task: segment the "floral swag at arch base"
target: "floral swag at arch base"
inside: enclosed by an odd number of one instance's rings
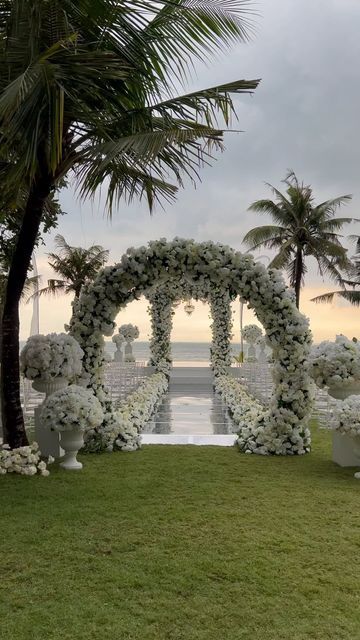
[[[243,427],[239,439],[242,451],[263,454],[294,455],[310,451],[310,433],[308,427],[312,406],[312,383],[307,371],[307,363],[311,342],[307,319],[296,309],[291,291],[287,288],[280,272],[266,268],[249,254],[241,254],[226,246],[211,242],[197,243],[192,240],[176,239],[170,242],[163,238],[138,249],[130,248],[123,256],[119,264],[104,268],[93,283],[86,287],[75,305],[70,330],[84,351],[82,384],[91,388],[104,407],[105,418],[101,429],[104,438],[119,431],[117,423],[119,419],[108,398],[103,383],[104,364],[104,336],[111,336],[115,327],[114,320],[119,310],[142,295],[147,296],[151,303],[153,335],[152,342],[152,363],[158,371],[167,373],[171,357],[169,348],[173,302],[185,294],[210,302],[213,319],[212,367],[215,377],[223,374],[230,362],[229,346],[231,327],[230,302],[238,296],[247,301],[249,307],[254,310],[266,333],[268,345],[272,347],[274,364],[273,371],[275,390],[268,409],[252,425]],[[139,438],[135,437],[133,447],[130,442],[126,448],[136,448]]]

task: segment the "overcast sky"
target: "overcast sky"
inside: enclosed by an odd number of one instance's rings
[[[137,246],[160,237],[172,238],[176,235],[194,238],[200,241],[209,239],[229,244],[236,249],[245,250],[241,239],[251,227],[268,223],[267,219],[246,211],[253,200],[271,195],[263,183],[269,182],[281,188],[281,181],[288,168],[294,169],[299,178],[312,186],[317,201],[352,193],[353,201],[345,207],[340,215],[359,217],[360,120],[360,0],[263,0],[257,3],[256,34],[250,44],[240,45],[225,56],[220,56],[210,68],[199,67],[197,77],[189,89],[204,87],[233,80],[261,78],[261,84],[252,97],[244,96],[237,100],[238,123],[232,124],[244,133],[226,135],[226,152],[217,157],[212,167],[202,172],[202,181],[195,190],[190,185],[179,193],[177,203],[150,217],[145,205],[122,206],[114,212],[112,224],[105,218],[101,207],[87,202],[80,204],[70,189],[61,194],[63,209],[69,214],[61,219],[57,232],[62,233],[70,244],[86,246],[95,243],[110,249],[112,262],[117,261],[128,246]],[[319,291],[331,290],[334,286],[318,277],[314,264],[309,263],[309,273],[303,295],[302,309],[310,318],[315,340],[341,333],[356,335],[360,311],[345,305],[315,305],[307,300]],[[206,308],[201,305],[190,321],[180,313],[175,323],[174,339],[207,340],[209,320]],[[41,301],[41,332],[61,331],[70,314],[68,299],[64,298],[51,303]],[[142,330],[141,339],[147,339],[148,328],[144,305],[135,303],[119,315],[119,323],[136,320]],[[38,254],[39,270],[46,278],[50,274],[46,266],[46,252],[53,249],[53,233]],[[31,309],[27,305],[22,311],[22,337],[27,338]],[[345,234],[360,233],[360,223],[344,229]]]

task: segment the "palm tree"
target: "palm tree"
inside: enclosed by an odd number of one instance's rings
[[[346,249],[342,246],[337,232],[345,225],[352,222],[353,218],[334,218],[335,211],[343,204],[351,199],[352,195],[346,195],[315,205],[311,187],[299,182],[294,172],[290,171],[283,181],[287,185],[286,196],[270,184],[266,183],[276,197],[276,201],[265,199],[255,201],[248,209],[253,212],[270,215],[276,224],[257,227],[249,231],[245,236],[243,241],[252,250],[262,247],[278,250],[276,256],[269,264],[269,268],[285,269],[289,277],[290,286],[294,288],[297,308],[299,308],[300,292],[307,271],[305,261],[306,257],[311,256],[315,258],[321,275],[327,274],[334,280],[341,283],[342,279],[340,270],[349,268],[350,262],[346,255]]]
[[[345,288],[317,296],[310,300],[318,303],[325,303],[332,302],[335,297],[340,297],[348,301],[355,306],[360,306],[360,290],[356,291],[355,288],[360,286],[360,236],[352,236],[352,238],[356,240],[356,253],[352,260],[352,268],[348,274],[351,279],[343,279],[342,282]],[[345,284],[354,288],[352,290],[346,289]]]
[[[184,85],[194,60],[210,59],[213,52],[226,49],[234,42],[248,40],[250,0],[141,0],[5,0],[0,3],[0,172],[3,195],[10,202],[16,201],[19,183],[27,185],[28,197],[23,210],[22,223],[9,271],[2,323],[3,329],[2,367],[8,372],[2,386],[2,403],[5,440],[13,447],[27,443],[20,403],[18,354],[19,348],[19,302],[44,209],[44,203],[61,179],[72,171],[82,196],[92,195],[105,180],[108,191],[107,202],[109,209],[121,199],[146,198],[151,209],[157,201],[172,201],[185,176],[196,181],[200,168],[211,160],[212,152],[223,148],[223,128],[228,126],[234,110],[232,95],[253,92],[259,80],[241,80],[177,96],[174,85]]]
[[[37,295],[75,294],[73,298],[78,299],[83,285],[93,280],[99,271],[107,261],[109,256],[109,251],[98,245],[92,245],[87,249],[71,246],[67,243],[62,235],[55,235],[55,245],[60,253],[49,253],[48,256],[52,259],[48,262],[57,275],[62,277],[59,279],[49,279],[47,283],[47,287],[42,288],[36,293],[32,295],[30,299]]]

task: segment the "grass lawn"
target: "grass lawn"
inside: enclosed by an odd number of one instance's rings
[[[353,479],[353,469],[341,469],[331,462],[329,433],[315,433],[312,455],[296,458],[266,458],[239,454],[236,448],[149,446],[138,452],[83,456],[84,469],[81,473],[64,472],[53,466],[50,478],[9,476],[0,479],[0,621],[0,637],[9,640],[264,640],[357,640],[360,636],[360,482]]]

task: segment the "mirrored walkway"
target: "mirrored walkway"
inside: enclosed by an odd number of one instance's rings
[[[148,424],[143,433],[162,434],[191,435],[219,435],[232,434],[234,430],[232,422],[219,397],[211,391],[193,391],[188,389],[185,391],[171,391],[165,396],[154,417]]]

